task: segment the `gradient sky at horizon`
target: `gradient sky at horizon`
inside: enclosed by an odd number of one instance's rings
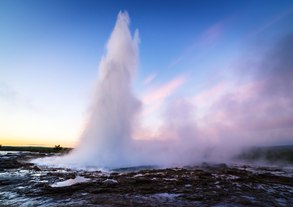
[[[145,113],[159,112],[159,107],[166,98],[186,96],[192,98],[204,93],[219,84],[227,91],[226,85],[221,85],[221,81],[226,80],[225,84],[232,81],[230,72],[235,64],[248,54],[258,57],[259,52],[282,37],[293,32],[293,0],[271,1],[163,1],[117,1],[45,0],[41,1],[33,0],[24,1],[18,0],[0,0],[0,145],[27,145],[50,146],[57,144],[64,146],[74,146],[84,127],[89,112],[88,108],[92,96],[94,84],[98,76],[98,68],[102,55],[106,54],[105,46],[115,25],[116,19],[120,10],[128,12],[131,20],[130,26],[131,34],[138,28],[141,41],[139,47],[139,67],[133,86],[135,94],[146,103],[151,103],[155,106]],[[292,140],[287,139],[273,144],[293,144]],[[148,123],[156,122],[156,116],[149,116]],[[158,94],[154,101],[153,94]]]

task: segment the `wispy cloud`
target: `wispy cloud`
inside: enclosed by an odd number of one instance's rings
[[[198,86],[196,87],[199,88],[205,86],[211,83],[224,76],[227,72],[231,70],[232,69],[228,69],[226,70],[225,70],[213,76],[209,79],[205,81],[201,84]]]
[[[142,100],[143,104],[146,106],[148,106],[149,107],[145,109],[143,113],[145,115],[157,110],[163,103],[165,98],[171,95],[173,91],[183,84],[185,81],[186,83],[186,76],[179,76],[171,81],[165,85],[144,96]]]
[[[259,29],[254,32],[247,37],[251,37],[261,32],[271,26],[283,19],[283,18],[287,16],[293,12],[293,7],[291,8],[287,11],[285,12],[280,15],[275,19],[263,26]]]
[[[231,85],[231,83],[220,83],[209,90],[201,93],[191,100],[196,104],[198,104],[202,102],[205,104],[206,104],[208,100],[215,98],[224,93]]]
[[[183,57],[183,56],[180,57],[171,61],[171,64],[170,62],[169,67],[176,65]]]
[[[222,32],[224,24],[224,22],[223,20],[221,21],[207,29],[202,36],[202,37],[199,43],[202,44],[207,45],[205,44],[210,44],[215,41],[219,37]]]
[[[143,83],[146,85],[150,83],[157,75],[157,73],[153,73],[147,77],[144,81]]]
[[[179,58],[172,60],[168,67],[170,67],[175,65],[184,59],[191,55],[192,51],[193,52],[196,47],[201,47],[206,46],[213,43],[214,42],[220,37],[223,32],[224,28],[227,23],[226,20],[221,20],[204,31],[197,42],[191,45]]]

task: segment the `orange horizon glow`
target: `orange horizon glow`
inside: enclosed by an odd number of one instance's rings
[[[69,148],[75,147],[77,142],[69,142],[59,141],[59,142],[55,140],[50,141],[46,140],[42,140],[42,143],[39,142],[41,141],[36,141],[35,139],[19,138],[2,138],[1,136],[0,141],[0,145],[5,146],[24,147],[52,147],[52,148],[56,145],[61,145],[62,147]]]

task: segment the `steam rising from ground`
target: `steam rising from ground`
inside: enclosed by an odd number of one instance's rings
[[[115,26],[107,45],[107,56],[102,58],[99,69],[99,77],[88,123],[80,139],[79,143],[72,153],[64,157],[39,159],[35,161],[39,164],[53,164],[83,166],[116,167],[122,167],[142,165],[162,165],[167,166],[192,164],[203,160],[226,161],[244,146],[273,142],[279,139],[286,141],[292,140],[293,134],[293,73],[292,69],[293,63],[293,35],[288,35],[278,43],[258,61],[249,61],[239,64],[235,74],[236,84],[228,90],[224,86],[226,92],[214,94],[218,89],[222,89],[225,84],[221,84],[195,98],[185,98],[177,99],[170,103],[161,117],[163,123],[154,128],[146,127],[140,125],[139,117],[143,114],[142,109],[142,103],[133,94],[131,88],[131,82],[137,69],[138,59],[138,47],[139,39],[137,30],[132,39],[128,26],[130,22],[127,12],[120,12]],[[200,99],[211,96],[214,98],[207,105],[200,107]],[[181,84],[183,80],[181,77],[173,83]],[[170,87],[164,88],[165,91],[175,84],[171,83]]]

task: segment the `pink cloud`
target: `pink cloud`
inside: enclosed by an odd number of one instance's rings
[[[258,81],[253,82],[235,88],[225,95],[215,101],[213,107],[211,107],[208,115],[201,120],[203,122],[219,134],[224,134],[234,132],[249,132],[261,130],[268,130],[279,129],[293,126],[293,119],[291,115],[287,110],[291,108],[293,103],[291,98],[287,96],[283,96],[279,93],[275,94],[271,91],[267,92],[267,90],[272,84],[276,86],[279,84],[279,77],[273,77]],[[218,132],[225,128],[226,133]]]
[[[174,60],[173,59],[169,65],[169,67],[170,67],[178,63],[183,57],[182,56],[178,58],[179,59]]]
[[[213,25],[203,32],[199,40],[194,44],[184,53],[178,58],[174,60],[173,59],[169,65],[169,66],[173,66],[190,55],[194,49],[198,46],[205,46],[212,43],[219,38],[219,37],[222,33],[225,24],[225,20],[221,20],[221,21]]]
[[[220,78],[226,74],[230,69],[229,69],[227,70],[226,70],[220,73],[205,81],[200,85],[196,88],[198,88],[206,85],[213,82],[214,81]]]
[[[174,90],[180,86],[186,81],[186,77],[184,76],[180,76],[171,81],[167,84],[163,86],[151,93],[150,93],[143,97],[142,101],[145,106],[150,105],[150,107],[146,109],[143,113],[145,115],[150,113],[158,109],[163,103],[165,98],[171,95]]]
[[[220,35],[223,29],[223,23],[224,25],[223,21],[221,21],[216,24],[212,26],[208,29],[206,30],[202,36],[202,38],[200,42],[202,44],[210,44],[216,40]]]
[[[267,28],[271,26],[281,20],[292,12],[293,12],[293,8],[290,8],[289,10],[283,13],[275,19],[265,25],[256,31],[249,35],[249,37],[253,36],[261,32]]]
[[[144,81],[143,83],[145,84],[149,84],[157,75],[157,73],[153,73],[147,77]]]
[[[230,83],[222,83],[215,86],[211,89],[207,91],[201,93],[194,98],[192,99],[193,103],[198,104],[196,103],[203,102],[208,101],[208,100],[216,97],[227,90],[231,85]]]

